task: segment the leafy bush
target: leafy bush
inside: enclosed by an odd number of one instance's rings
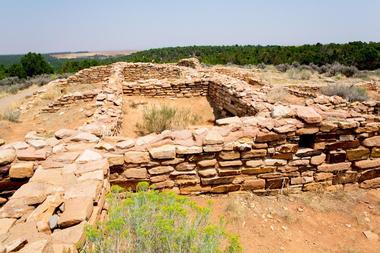
[[[325,87],[321,90],[323,94],[330,96],[334,96],[334,95],[342,97],[351,102],[354,101],[364,101],[368,99],[368,95],[366,90],[363,88],[351,85],[330,85],[326,87]]]
[[[200,117],[192,113],[188,110],[179,110],[174,107],[164,105],[159,107],[152,106],[154,107],[145,108],[143,118],[143,123],[137,125],[141,134],[154,133],[152,132],[159,133],[168,129],[184,128],[191,124],[193,124],[199,121]]]
[[[0,115],[0,119],[2,120],[6,120],[12,122],[18,122],[18,120],[20,116],[20,111],[16,109],[12,108],[8,108]]]
[[[94,227],[89,226],[86,228],[87,242],[81,252],[89,253],[100,252],[104,253],[119,252],[144,253],[175,253],[179,252],[188,253],[203,253],[226,252],[230,253],[242,251],[238,237],[227,234],[224,230],[223,225],[213,225],[209,220],[210,208],[201,207],[197,205],[187,197],[179,196],[172,192],[159,192],[154,190],[148,189],[148,183],[139,183],[137,189],[137,193],[126,192],[122,192],[122,188],[115,186],[112,187],[111,193],[108,197],[108,202],[110,207],[107,220]]]

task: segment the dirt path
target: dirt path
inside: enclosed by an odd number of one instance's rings
[[[15,94],[8,95],[4,97],[0,98],[0,113],[1,113],[8,108],[18,104],[21,101],[26,97],[31,95],[41,87],[34,85],[26,89],[22,90]]]

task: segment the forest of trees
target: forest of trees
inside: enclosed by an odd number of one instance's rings
[[[136,62],[154,62],[158,63],[171,62],[175,62],[183,58],[196,57],[203,63],[208,64],[233,64],[242,65],[271,64],[275,65],[295,62],[306,65],[313,64],[320,66],[337,62],[347,66],[353,66],[361,70],[372,70],[380,68],[380,42],[352,42],[344,44],[321,44],[296,46],[257,46],[249,45],[241,46],[237,45],[233,46],[199,46],[173,47],[153,49],[141,51],[126,56],[116,57],[112,57],[105,59],[90,59],[64,60],[55,58],[49,55],[44,55],[33,53],[29,53],[24,56],[0,56],[0,79],[10,76],[16,76],[23,78],[30,76],[47,73],[73,73],[85,68],[98,65],[107,64],[119,61]]]
[[[321,44],[296,46],[241,46],[237,45],[233,46],[201,46],[175,47],[145,50],[120,58],[127,61],[142,62],[175,62],[182,58],[195,57],[199,58],[204,64],[226,64],[230,63],[239,65],[258,64],[262,63],[275,65],[287,63],[289,64],[296,62],[307,65],[312,63],[320,66],[326,64],[330,64],[337,62],[347,66],[354,66],[362,70],[371,70],[380,68],[380,43],[370,42],[371,43],[357,42],[351,42],[346,44]]]

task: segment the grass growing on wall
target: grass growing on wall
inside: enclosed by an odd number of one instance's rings
[[[87,253],[102,252],[106,253],[116,252],[151,253],[211,253],[220,252],[233,253],[242,251],[238,237],[227,234],[222,225],[212,224],[209,220],[210,208],[201,207],[197,205],[187,197],[180,196],[172,192],[159,192],[148,188],[148,183],[139,183],[136,193],[126,192],[119,187],[113,187],[108,197],[108,201],[110,205],[108,219],[94,227],[87,227],[86,231],[87,237],[87,242],[81,252]]]

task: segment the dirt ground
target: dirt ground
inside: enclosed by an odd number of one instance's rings
[[[205,205],[211,200],[212,204],[212,218],[216,223],[221,217],[226,222],[228,231],[239,235],[244,253],[265,253],[282,252],[303,253],[307,252],[314,253],[330,252],[339,253],[380,252],[380,240],[370,240],[365,237],[363,231],[370,231],[380,236],[380,189],[375,190],[345,192],[345,191],[318,193],[305,193],[287,196],[283,195],[275,196],[258,196],[247,193],[238,192],[227,195],[205,196],[192,197],[198,204]]]
[[[38,131],[48,136],[53,136],[54,132],[62,128],[69,128],[74,129],[84,124],[87,119],[84,108],[88,108],[91,104],[82,102],[79,102],[74,105],[60,110],[54,113],[39,113],[40,106],[33,108],[25,113],[21,114],[18,122],[11,122],[3,120],[0,120],[0,138],[1,138],[8,142],[23,140],[27,132],[32,131]]]
[[[149,108],[153,106],[160,106],[165,105],[176,108],[179,110],[184,110],[189,111],[194,114],[199,116],[199,121],[192,127],[201,126],[209,126],[214,124],[215,118],[212,107],[210,105],[206,97],[178,98],[154,98],[139,96],[124,96],[123,112],[124,112],[123,118],[123,122],[120,135],[123,136],[134,137],[138,136],[138,129],[136,126],[137,123],[142,123],[144,110],[145,108]]]

